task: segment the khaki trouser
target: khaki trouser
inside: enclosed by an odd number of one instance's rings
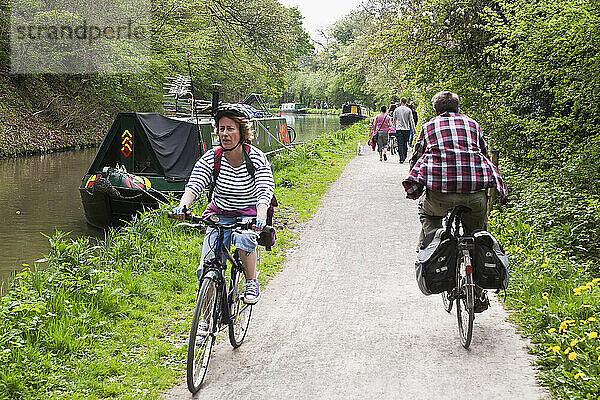
[[[442,219],[447,215],[448,211],[458,205],[469,207],[472,211],[461,215],[465,231],[470,232],[475,229],[487,229],[487,194],[485,190],[480,191],[473,193],[447,193],[435,192],[427,189],[419,200],[419,217],[422,225],[417,250],[418,251],[421,243],[426,234],[435,229],[442,227]]]

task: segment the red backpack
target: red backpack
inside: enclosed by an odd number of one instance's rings
[[[209,190],[208,199],[211,200],[214,189],[220,170],[221,161],[223,153],[223,146],[219,146],[215,148],[213,175],[213,181]],[[261,232],[258,240],[258,244],[265,247],[266,251],[271,251],[271,247],[274,245],[276,238],[275,228],[271,233]],[[250,146],[246,143],[242,143],[244,161],[248,174],[254,179],[256,170],[249,156]],[[278,206],[278,202],[273,194],[267,213],[266,220],[266,224],[273,227],[273,222],[274,208]]]

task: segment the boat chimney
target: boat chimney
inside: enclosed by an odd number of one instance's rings
[[[216,109],[219,105],[219,96],[222,85],[218,84],[212,84],[212,111],[213,117]]]

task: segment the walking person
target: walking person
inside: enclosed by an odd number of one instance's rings
[[[418,120],[418,115],[416,106],[412,100],[408,105],[408,107],[412,110],[412,114],[415,126],[415,130],[411,130],[411,131],[408,142],[408,146],[412,148],[413,138],[414,134],[416,134],[416,127]]]
[[[380,161],[387,161],[387,157],[386,152],[388,146],[388,142],[389,138],[388,134],[391,122],[390,116],[386,113],[387,109],[386,105],[382,105],[380,109],[381,113],[376,116],[375,123],[376,128],[375,133],[377,136],[377,150],[380,156]]]
[[[407,143],[408,142],[411,130],[415,130],[415,123],[413,118],[412,111],[407,105],[407,97],[402,97],[400,101],[400,106],[395,109],[393,116],[392,121],[396,128],[396,132],[398,139],[398,146],[399,162],[402,163],[407,159]]]
[[[396,128],[394,124],[390,123],[390,128],[388,132],[389,138],[389,143],[388,148],[390,148],[390,146],[394,146],[394,144],[391,139],[392,137],[395,138],[395,144],[396,150],[398,150],[399,142],[400,142],[398,133],[396,132]],[[390,117],[390,121],[392,121],[394,112],[397,107],[396,103],[392,102],[389,109],[388,114]],[[393,155],[393,149],[389,149],[391,150]]]

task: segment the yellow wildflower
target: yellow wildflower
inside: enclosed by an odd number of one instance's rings
[[[549,258],[545,258],[544,261],[546,263],[547,263],[551,260]]]
[[[580,323],[585,324],[583,325],[590,323],[588,321],[584,320],[580,320]]]
[[[574,379],[576,380],[584,376],[583,373],[578,373],[574,375]]]
[[[571,350],[571,347],[567,347],[564,351],[563,353],[565,354],[569,354]]]
[[[557,330],[554,328],[550,328],[548,331],[549,334],[553,333]]]
[[[572,352],[568,354],[568,359],[572,361],[576,359],[577,355],[577,353],[573,352]]]
[[[593,282],[594,284],[600,282],[600,278],[595,278],[592,280],[592,284]]]
[[[598,332],[594,331],[595,332],[590,332],[588,335],[588,336],[590,339],[594,339],[598,337]]]
[[[573,289],[574,295],[578,296],[581,295],[581,289],[579,288],[575,288]]]
[[[548,264],[544,263],[541,265],[541,268],[544,268],[548,266]]]
[[[576,340],[574,340],[570,342],[570,346],[573,347],[579,343],[579,341],[575,339]]]
[[[566,330],[568,326],[566,322],[562,321],[559,327],[559,333],[561,333],[565,330]]]
[[[544,299],[548,299],[548,294],[549,293],[545,292],[543,293],[542,294],[542,298]]]
[[[565,320],[566,323],[570,325],[573,325],[575,321],[573,320]]]
[[[584,304],[579,307],[581,308],[589,308],[592,306],[590,305]]]
[[[552,347],[551,350],[552,350],[554,354],[556,354],[561,350],[560,346],[557,345],[557,346]]]
[[[590,317],[589,316],[588,321],[593,322],[598,320],[594,317]]]

